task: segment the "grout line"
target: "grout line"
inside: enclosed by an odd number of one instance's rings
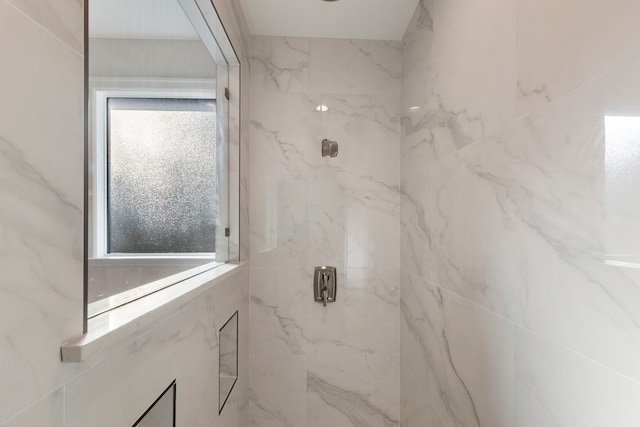
[[[81,58],[83,57],[83,54],[71,46],[54,33],[20,8],[13,4],[11,0],[5,0],[5,3],[12,8],[22,15],[27,18],[27,20],[34,24],[42,30],[47,33],[70,50]]]
[[[429,280],[425,279],[410,272],[405,272],[421,281],[425,282],[430,286],[435,287],[466,302],[470,305],[504,321],[512,324],[516,329],[516,334],[518,333],[518,329],[536,336],[554,345],[559,348],[569,352],[613,373],[635,384],[640,386],[640,380],[634,378],[614,368],[592,358],[578,351],[556,341],[526,326],[520,324],[502,315],[492,311],[481,305],[464,297]],[[517,339],[515,345],[517,346]]]
[[[0,420],[0,426],[4,426],[10,422],[14,421],[35,407],[46,399],[50,398],[59,391],[64,389],[64,384],[60,387],[56,388],[52,391],[36,401],[31,403],[8,418],[4,420]],[[63,421],[64,419],[64,393],[63,395]]]

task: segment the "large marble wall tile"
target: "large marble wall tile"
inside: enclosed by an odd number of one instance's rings
[[[421,124],[418,129],[413,130],[411,121],[413,114],[421,114],[419,110],[412,111],[403,112],[402,127],[401,162],[400,168],[401,174],[400,186],[401,206],[401,239],[400,256],[402,269],[425,278],[430,278],[430,245],[431,237],[430,224],[428,218],[431,196],[431,172],[433,155],[429,141],[431,136],[428,129]],[[423,134],[430,134],[425,140]]]
[[[309,40],[305,38],[275,37],[265,37],[261,36],[251,38],[251,73],[252,89],[260,92],[303,93],[309,91]]]
[[[359,181],[376,182],[391,186],[397,185],[399,177],[400,104],[401,99],[399,94],[369,94],[359,95],[337,94],[324,94],[319,97],[320,103],[328,107],[328,111],[320,115],[322,122],[321,131],[325,137],[339,142],[339,153],[337,158],[329,159],[327,164],[337,169],[341,182],[352,188],[358,185]],[[320,146],[316,146],[315,154]]]
[[[433,43],[433,0],[426,0],[419,2],[402,41],[402,89],[401,112],[400,186],[401,194],[401,246],[400,251],[401,267],[403,271],[411,272],[425,278],[429,277],[429,248],[430,234],[428,227],[427,216],[430,197],[430,171],[428,166],[435,158],[432,141],[433,136],[428,125],[429,113],[425,107],[429,96],[429,86],[425,83],[431,79],[430,54]]]
[[[617,206],[610,204],[612,192],[627,191],[627,198],[634,198],[635,190],[609,178],[627,167],[618,160],[611,164],[611,152],[620,143],[607,117],[635,115],[640,92],[634,77],[640,68],[640,61],[635,61],[622,69],[579,90],[516,122],[495,139],[489,139],[440,163],[433,176],[434,188],[433,219],[435,264],[434,276],[439,283],[484,306],[527,326],[552,339],[635,378],[640,378],[640,366],[633,356],[640,350],[640,320],[635,309],[640,303],[639,271],[610,258],[609,221],[619,213]]]
[[[518,366],[518,426],[636,425],[636,417],[626,399],[637,394],[632,381],[624,380],[598,363],[639,380],[640,320],[636,309],[640,304],[637,232],[640,228],[640,206],[637,202],[636,144],[640,139],[640,88],[637,83],[640,60],[632,59],[640,50],[630,27],[635,6],[624,0],[605,5],[597,2],[536,2],[527,0],[490,2],[445,2],[421,2],[404,40],[401,207],[402,218],[401,265],[403,270],[401,340],[403,420],[408,425],[475,425],[467,406],[446,406],[440,396],[451,396],[454,403],[462,396],[455,382],[445,383],[439,362],[452,346],[448,328],[450,291],[502,317],[494,317],[477,308],[473,309],[495,320],[482,327],[497,334],[511,327],[504,317],[529,330],[526,346],[519,341],[518,358],[528,366]],[[493,403],[491,425],[512,425],[513,408]],[[457,103],[467,118],[478,118],[478,123],[441,120],[443,107]],[[439,385],[424,401],[414,398],[424,383]],[[600,398],[603,388],[626,395],[618,407],[609,396]],[[533,342],[535,332],[570,350]],[[430,287],[413,274],[435,282],[440,295],[423,289]],[[460,343],[458,352],[474,353],[476,344]],[[483,366],[466,372],[456,366],[461,378],[483,371]],[[420,409],[421,402],[430,405],[427,413]],[[440,100],[429,96],[443,89]],[[493,91],[489,98],[481,95],[484,89]],[[446,343],[436,331],[445,330]],[[425,362],[438,367],[426,370]],[[609,420],[604,413],[620,417]]]
[[[316,111],[317,103],[317,95],[305,94],[258,94],[252,99],[251,136],[252,146],[251,167],[251,175],[263,177],[272,176],[292,177],[299,178],[308,176],[314,167],[322,164],[320,153],[322,115]]]
[[[431,251],[431,233],[427,215],[429,211],[430,185],[429,170],[416,174],[423,177],[416,181],[416,191],[412,191],[408,178],[403,182],[400,198],[400,214],[401,218],[400,231],[400,265],[403,271],[410,272],[424,278],[430,278],[432,256]]]
[[[418,377],[413,383],[403,383],[403,397],[413,400],[405,404],[406,418],[418,417],[431,419],[433,426],[513,426],[514,369],[515,334],[513,324],[415,276],[409,276],[403,283],[402,309],[403,313],[402,361],[404,373]],[[425,414],[425,406],[429,408],[430,414]]]
[[[399,426],[399,364],[398,355],[374,354],[351,355],[329,356],[325,355],[309,356],[307,378],[307,427],[320,427],[329,425],[337,427],[367,426],[372,427],[380,427]]]
[[[204,362],[207,374],[197,377],[192,386],[183,383],[183,390],[197,390],[186,403],[184,425],[211,425],[208,414],[216,412],[217,390],[205,391],[201,387],[209,372],[206,367],[217,366],[217,355],[208,361],[206,352],[187,353],[183,344],[191,349],[208,348],[215,341],[214,327],[206,310],[197,310],[192,325],[183,324],[180,316],[167,320],[167,328],[147,333],[125,348],[88,363],[60,363],[60,344],[82,333],[82,204],[83,204],[83,3],[78,0],[12,0],[0,1],[0,53],[4,59],[0,86],[4,97],[0,103],[0,423],[7,426],[131,425],[134,413],[139,416],[140,398],[157,397],[156,385],[161,385],[149,380],[190,370],[189,375]],[[242,348],[240,366],[247,365],[248,276],[227,285],[241,292],[230,301],[222,297],[213,303],[240,309],[245,319],[240,333]],[[235,41],[242,37],[232,15],[223,16],[226,27]],[[243,103],[243,132],[248,128],[248,102]],[[244,59],[246,41],[234,44]],[[230,0],[213,0],[220,11],[223,3],[234,4]],[[242,87],[248,88],[247,60]],[[98,413],[107,415],[100,420],[90,413],[96,407]],[[201,399],[215,398],[206,408]],[[239,404],[246,408],[246,391]],[[111,422],[121,414],[127,421]],[[224,309],[215,308],[216,315],[223,315]],[[195,337],[196,342],[189,341],[187,335]],[[65,400],[65,392],[73,396]]]
[[[515,427],[570,427],[574,426],[589,427],[632,427],[640,424],[640,411],[637,404],[640,398],[640,384],[582,356],[559,346],[543,338],[524,329],[518,328],[516,354],[517,368],[516,405],[517,409]]]
[[[399,268],[400,262],[399,256],[400,250],[400,226],[399,222],[400,210],[400,197],[396,187],[392,188],[374,184],[360,190],[351,191],[349,195],[347,228],[348,238],[347,261],[349,267],[360,268],[374,268],[379,265],[388,268]]]
[[[252,358],[251,365],[250,425],[257,427],[298,427],[306,425],[307,356],[262,356]]]
[[[260,371],[268,372],[270,365],[279,372],[278,358],[290,359],[323,355],[349,358],[366,354],[398,354],[399,336],[399,274],[400,84],[400,43],[392,42],[254,37],[254,63],[258,61],[260,92],[252,91],[251,216],[251,350],[255,360],[262,358]],[[252,425],[307,425],[307,407],[301,408],[302,421],[286,407],[286,400],[275,402],[270,389],[252,384],[252,398],[264,407],[253,410]],[[313,301],[313,267],[332,264],[338,268],[338,300],[326,307]],[[309,82],[290,84],[293,74],[288,71],[265,72],[265,63],[269,69],[295,67],[304,61],[308,72]],[[322,159],[320,148],[324,137],[339,142],[339,157]],[[329,107],[326,112],[317,112],[318,105]],[[384,413],[375,413],[370,418],[384,417]],[[365,379],[374,373],[362,372]],[[306,48],[308,59],[300,53]],[[306,361],[303,370],[306,384]],[[294,42],[300,49],[292,49]]]
[[[347,218],[347,190],[338,183],[336,179],[319,178],[310,180],[308,184],[308,261],[307,266],[322,265],[329,265],[339,267],[344,267],[346,262],[347,240],[346,226]]]
[[[522,316],[524,284],[519,278],[517,268],[527,265],[516,248],[524,244],[517,218],[509,208],[510,194],[502,185],[514,182],[507,170],[510,160],[503,157],[503,140],[490,138],[449,157],[432,167],[432,196],[428,221],[431,234],[431,253],[433,257],[431,277],[434,282],[497,313],[516,319]]]
[[[518,76],[517,109],[519,114],[523,114],[578,87],[583,84],[608,72],[640,52],[640,32],[634,18],[640,13],[640,4],[633,0],[617,0],[607,3],[596,0],[571,0],[559,2],[552,0],[518,0]]]
[[[516,9],[514,0],[489,0],[454,2],[438,0],[433,2],[425,1],[417,10],[405,40],[405,62],[409,67],[403,71],[403,104],[405,131],[410,146],[426,143],[432,160],[439,159],[463,147],[497,131],[514,117],[515,104],[514,95],[516,79],[516,33],[515,22]]]
[[[326,307],[313,301],[312,270],[304,281],[296,283],[291,296],[292,300],[291,313],[303,330],[304,337],[303,350],[305,354],[383,353],[388,354],[398,352],[399,338],[399,279],[397,270],[381,269],[362,269],[348,268],[345,273],[338,270],[338,281],[337,300]]]
[[[50,395],[39,401],[5,423],[0,424],[3,427],[64,427],[64,389],[59,389]]]
[[[246,272],[240,272],[229,280],[218,284],[211,292],[189,305],[180,313],[160,323],[143,335],[66,385],[65,412],[65,426],[121,426],[132,425],[175,378],[177,386],[176,405],[177,425],[197,426],[214,425],[218,417],[218,351],[218,329],[237,309],[239,313],[240,340],[239,345],[239,378],[230,397],[231,401],[238,400],[235,411],[248,399],[246,379],[249,373],[247,344],[245,340],[247,330],[242,321],[246,322],[248,277]]]
[[[269,179],[262,180],[256,179],[251,179],[251,248],[250,255],[254,266],[264,268],[307,266],[309,244],[308,215],[309,210],[308,199],[308,186],[305,180]]]
[[[310,62],[309,69],[310,89],[315,92],[337,94],[351,94],[400,93],[401,71],[401,46],[399,42],[389,41],[356,40],[340,39],[315,39],[309,39],[309,54]]]
[[[397,353],[399,342],[399,279],[397,270],[379,269],[338,269],[338,280],[337,301],[325,307],[313,300],[313,268],[287,270],[251,269],[253,287],[251,301],[251,344],[252,354],[260,355],[331,354],[358,353]]]
[[[3,59],[1,91],[5,101],[0,103],[0,243],[0,268],[2,279],[0,287],[0,328],[2,361],[0,368],[3,385],[0,389],[0,422],[53,392],[74,374],[75,367],[60,365],[60,344],[82,331],[82,206],[83,202],[82,135],[82,98],[83,94],[82,57],[7,2],[0,2],[0,32],[4,42],[0,44],[0,54]]]
[[[250,312],[250,346],[252,355],[258,358],[268,355],[288,355],[303,354],[304,342],[304,326],[301,319],[295,316],[292,312],[293,302],[292,289],[302,288],[302,284],[308,284],[307,291],[312,292],[312,286],[313,271],[309,269],[252,268],[250,274],[251,291]],[[307,296],[312,299],[312,293]]]
[[[420,382],[428,380],[421,380],[409,370],[401,362],[401,371],[400,375],[401,387],[400,399],[401,411],[401,427],[420,427],[431,426],[431,420],[432,412],[425,394],[420,394],[425,383]]]
[[[433,0],[423,0],[419,1],[402,41],[402,77],[401,81],[402,97],[402,111],[406,112],[410,106],[425,105],[430,88],[424,83],[431,72],[430,61],[430,56],[433,40],[434,23],[433,18]]]
[[[79,0],[7,0],[56,36],[79,54],[83,54],[84,27],[83,2]]]
[[[430,411],[429,389],[430,377],[425,359],[428,353],[423,331],[428,329],[427,319],[421,302],[425,300],[424,293],[429,290],[417,277],[403,270],[401,274],[400,301],[401,311],[400,334],[400,348],[401,412],[402,426],[425,426],[429,424],[431,409]]]
[[[250,132],[252,144],[250,183],[251,187],[250,202],[251,233],[252,239],[250,255],[255,266],[307,266],[308,232],[308,188],[306,180],[321,159],[319,152],[319,131],[321,120],[311,99],[304,94],[271,94],[267,97],[257,96],[252,99],[252,127]]]
[[[66,427],[87,426],[88,419],[96,427],[102,426],[131,425],[136,421],[176,377],[175,367],[179,362],[178,358],[179,352],[177,346],[168,351],[164,350],[169,341],[176,343],[181,341],[196,345],[196,341],[190,339],[189,334],[194,331],[188,325],[196,320],[195,313],[186,315],[190,318],[188,322],[166,322],[111,357],[104,363],[90,370],[66,386]],[[181,399],[182,390],[179,384],[177,398]]]

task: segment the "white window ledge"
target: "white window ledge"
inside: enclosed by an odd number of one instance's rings
[[[130,341],[151,327],[159,321],[179,312],[197,297],[207,292],[220,283],[227,280],[240,271],[244,263],[227,263],[154,293],[89,319],[88,324],[88,333],[79,338],[72,340],[62,345],[61,352],[63,362],[85,362],[98,353],[109,352]]]

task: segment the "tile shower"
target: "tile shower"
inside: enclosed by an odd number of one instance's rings
[[[635,206],[634,149],[619,145],[640,141],[638,84],[640,35],[629,17],[640,12],[636,2],[620,0],[617,8],[602,2],[510,0],[445,1],[421,0],[402,42],[264,37],[252,37],[251,218],[251,421],[253,426],[487,426],[491,427],[634,426],[640,423],[636,402],[640,395],[639,335],[640,279],[635,263],[639,210]],[[326,309],[311,300],[313,266],[338,265],[341,297]],[[341,151],[337,159],[320,158],[320,141],[325,137],[339,142]],[[315,111],[320,104],[329,107],[325,114]]]
[[[16,58],[3,68],[5,101],[0,103],[0,175],[12,183],[0,208],[0,246],[13,248],[2,253],[1,389],[0,425],[6,427],[99,425],[128,392],[137,395],[116,413],[123,425],[174,378],[178,376],[178,413],[185,425],[258,426],[634,427],[640,424],[640,310],[640,279],[637,267],[637,168],[640,106],[640,37],[637,24],[640,6],[636,0],[421,0],[402,42],[266,37],[253,37],[243,76],[243,91],[251,93],[251,123],[243,123],[243,163],[252,170],[241,186],[251,192],[250,204],[241,200],[243,224],[252,221],[240,249],[250,264],[214,292],[137,337],[116,352],[79,366],[58,363],[59,345],[77,331],[81,314],[81,272],[82,11],[79,2],[4,0],[0,2],[0,33],[13,42],[0,44],[1,56]],[[240,360],[237,398],[228,403],[235,410],[216,415],[217,367],[200,370],[218,353],[215,332],[232,313],[231,306],[241,306],[240,331]],[[319,265],[338,266],[338,300],[325,308],[313,301],[313,268]],[[322,159],[319,147],[323,138],[339,141],[339,157]],[[219,10],[230,14],[233,2],[215,0]],[[16,215],[15,205],[35,215]],[[242,105],[247,120],[249,100]]]
[[[250,177],[251,259],[250,345],[252,357],[250,414],[252,426],[339,426],[344,425],[383,426],[399,425],[399,280],[400,210],[399,183],[401,43],[389,42],[301,38],[252,37],[251,170]],[[313,301],[313,268],[321,264],[338,267],[338,300],[325,307]],[[339,142],[338,157],[322,158],[321,141],[326,138]],[[317,112],[317,106],[327,106],[327,112]]]
[[[402,426],[575,427],[640,425],[640,368],[640,277],[637,262],[639,211],[637,206],[640,93],[640,32],[627,16],[640,14],[640,4],[632,1],[477,0],[456,2],[433,0],[420,3],[403,41],[402,231],[401,330]]]

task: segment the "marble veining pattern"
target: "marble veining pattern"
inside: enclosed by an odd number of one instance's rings
[[[314,356],[309,358],[309,366],[307,376],[307,425],[311,427],[319,427],[324,425],[369,427],[386,426],[399,426],[399,361],[397,355],[368,355],[333,356]]]
[[[403,41],[401,187],[401,388],[403,425],[512,425],[516,426],[635,425],[638,417],[632,400],[640,377],[638,358],[640,330],[636,233],[640,210],[636,205],[635,146],[638,139],[638,43],[626,14],[638,7],[624,0],[611,4],[568,2],[546,4],[527,0],[487,2],[453,2],[421,1]],[[592,30],[595,22],[606,34]],[[474,336],[460,341],[466,330]],[[500,359],[505,369],[494,368]]]
[[[359,425],[385,426],[399,424],[399,350],[400,184],[400,103],[401,46],[397,42],[266,37],[252,38],[252,148],[250,181],[251,189],[251,345],[252,351],[251,426]],[[338,268],[338,300],[326,308],[312,300],[313,267],[332,264]],[[320,145],[322,138],[337,140],[340,148],[337,158],[321,158]],[[397,367],[381,378],[379,357],[387,357]],[[343,359],[359,373],[350,379],[342,375],[350,370],[340,367]],[[362,361],[372,359],[372,368],[359,371],[354,360]],[[320,360],[335,360],[338,371],[327,370]],[[317,105],[328,106],[328,112],[316,112]],[[380,380],[392,388],[378,391]],[[346,395],[349,405],[339,403]]]
[[[240,369],[244,374],[239,378],[229,407],[215,424],[220,427],[248,425],[248,272],[216,288],[206,302],[200,302],[191,314],[182,314],[166,320],[166,328],[141,331],[134,342],[86,363],[60,363],[60,345],[82,332],[83,78],[83,6],[80,0],[1,0],[0,5],[0,54],[4,57],[0,128],[0,249],[0,331],[1,387],[0,424],[4,427],[60,427],[72,425],[92,425],[130,425],[170,382],[171,370],[181,376],[185,396],[178,401],[179,412],[185,414],[184,425],[212,425],[217,416],[215,383],[207,377],[214,372],[199,367],[213,365],[207,356],[217,349],[214,326],[219,324],[218,318],[232,313],[217,313],[218,305],[241,310],[240,327]],[[247,32],[231,1],[213,0],[243,62],[243,121],[249,118]],[[248,221],[247,205],[248,162],[244,162],[240,175],[241,187],[242,221]],[[247,157],[248,121],[242,124],[243,134],[241,156]],[[243,231],[240,236],[245,258],[248,251],[248,233]],[[185,345],[193,345],[203,357],[184,350]],[[98,421],[95,415],[85,413],[94,409],[105,417]],[[90,400],[83,408],[73,404]],[[111,423],[118,416],[128,421]],[[196,342],[191,342],[186,334],[191,334]]]
[[[0,199],[0,268],[2,275],[0,306],[0,352],[3,362],[0,370],[5,386],[0,388],[0,422],[53,392],[74,374],[77,369],[67,366],[58,369],[60,345],[82,329],[82,108],[82,58],[68,47],[9,3],[4,1],[0,5],[0,28],[14,41],[0,44],[0,55],[7,60],[3,67],[3,98],[12,102],[0,102]],[[58,166],[67,160],[71,163],[62,172]],[[34,127],[34,116],[40,125]]]

